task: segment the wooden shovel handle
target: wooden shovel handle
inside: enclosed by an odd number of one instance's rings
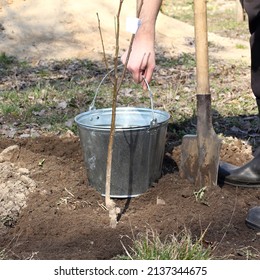
[[[195,38],[196,60],[196,64],[197,64],[196,68],[197,74],[196,73],[197,81],[197,94],[209,94],[209,72],[208,67],[209,69],[208,56],[208,45],[207,22],[207,7],[206,0],[194,0],[194,9],[195,31]]]

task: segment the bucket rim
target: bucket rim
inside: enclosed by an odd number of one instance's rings
[[[149,108],[139,107],[117,107],[116,110],[116,114],[126,112],[128,113],[133,112],[141,112],[149,114],[151,114],[151,121],[153,120],[152,116],[152,112],[153,113],[158,116],[163,116],[162,120],[158,120],[157,125],[156,127],[163,126],[161,125],[167,124],[170,118],[170,114],[168,112],[161,110],[153,110]],[[82,122],[81,119],[89,115],[89,116],[93,115],[100,113],[107,113],[111,112],[112,115],[112,108],[108,107],[110,108],[107,108],[95,109],[80,113],[74,119],[74,120],[79,127],[88,128],[88,129],[97,130],[102,130],[109,131],[111,126],[103,125],[93,125],[87,124]],[[128,130],[140,130],[146,128],[151,128],[150,124],[145,124],[147,125],[134,125],[121,127],[115,127],[116,132],[117,131]]]

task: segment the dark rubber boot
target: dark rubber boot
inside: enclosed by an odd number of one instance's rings
[[[218,180],[220,185],[223,185],[225,183],[231,185],[243,187],[260,187],[260,153],[258,153],[258,155],[253,159],[249,162],[241,167],[238,167],[228,163],[222,162],[220,162],[218,176]]]
[[[247,187],[260,187],[260,147],[258,147],[256,155],[254,159],[253,159],[249,162],[241,167],[238,167],[228,163],[222,162],[220,162],[218,175],[218,179],[219,185],[227,184],[236,186]],[[257,104],[259,112],[260,112],[260,101],[258,98],[257,100]]]
[[[248,213],[246,218],[245,222],[248,227],[258,231],[260,231],[260,207],[258,206],[251,208]]]

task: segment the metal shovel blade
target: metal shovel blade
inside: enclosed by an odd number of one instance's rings
[[[221,143],[219,139],[213,135],[211,135],[201,140],[202,144],[202,148],[198,149],[198,137],[195,135],[185,135],[182,142],[181,161],[180,174],[182,178],[186,178],[198,188],[209,186],[215,186],[217,185],[219,158]]]
[[[210,111],[211,105],[210,95],[198,95],[197,98],[198,113],[197,130],[197,135],[186,135],[183,137],[181,149],[181,155],[180,174],[182,178],[187,178],[190,182],[194,183],[197,188],[208,186],[216,186],[217,184],[219,160],[219,157],[221,145],[221,140],[217,136],[212,126],[211,119]]]

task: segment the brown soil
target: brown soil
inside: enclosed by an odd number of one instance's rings
[[[104,199],[95,189],[88,185],[87,178],[78,137],[55,137],[42,137],[34,139],[23,139],[9,140],[1,139],[0,150],[15,144],[20,146],[19,152],[15,157],[7,159],[3,162],[14,161],[12,166],[29,170],[29,178],[36,183],[36,188],[28,195],[26,204],[16,216],[11,213],[1,228],[0,243],[10,258],[23,259],[29,258],[42,259],[109,259],[124,252],[120,239],[126,245],[131,243],[127,236],[131,237],[150,228],[157,232],[163,237],[180,231],[185,227],[191,230],[192,236],[200,236],[206,229],[205,244],[213,244],[217,247],[214,252],[215,256],[239,259],[244,259],[255,254],[259,257],[260,245],[259,235],[253,230],[247,228],[244,222],[248,209],[260,203],[260,190],[226,186],[213,188],[208,190],[203,203],[195,201],[194,186],[179,177],[176,164],[179,160],[179,147],[174,148],[172,154],[166,151],[163,167],[164,174],[158,182],[145,193],[136,198],[115,200],[116,204],[125,210],[115,229],[110,228],[108,214],[103,208]],[[227,159],[231,162],[246,162],[250,157],[247,146],[238,140],[235,144],[223,144],[222,158]],[[165,204],[157,203],[158,198],[163,200]],[[234,149],[238,150],[242,153],[234,153]]]

